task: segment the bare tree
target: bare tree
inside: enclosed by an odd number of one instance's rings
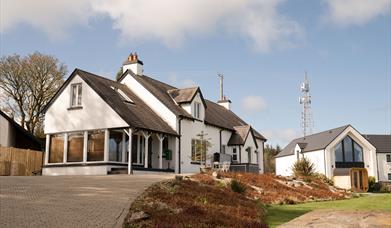
[[[41,112],[44,107],[56,92],[63,82],[63,78],[67,71],[66,66],[55,57],[39,53],[34,53],[22,58],[19,55],[5,56],[0,59],[0,88],[3,92],[3,96],[7,102],[2,102],[2,108],[8,108],[16,119],[20,121],[21,126],[25,128],[30,132],[34,134],[41,131],[42,123],[43,117]]]

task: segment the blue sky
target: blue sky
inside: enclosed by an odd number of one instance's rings
[[[15,54],[26,55],[36,51],[55,56],[67,65],[69,73],[77,67],[112,79],[131,50],[136,51],[144,62],[145,74],[165,82],[181,87],[200,85],[204,96],[211,100],[217,100],[219,91],[217,72],[225,74],[225,93],[232,101],[233,110],[270,139],[269,143],[285,145],[289,140],[301,135],[300,122],[299,86],[307,70],[311,85],[312,105],[315,126],[314,132],[325,130],[347,124],[351,124],[362,133],[391,134],[391,0],[331,0],[325,1],[239,0],[190,0],[186,1],[176,0],[159,1],[117,0],[112,1],[98,0],[61,1],[39,0],[35,1],[0,0],[0,56]]]

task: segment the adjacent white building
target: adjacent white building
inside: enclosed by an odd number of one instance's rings
[[[334,185],[348,189],[352,188],[357,190],[366,191],[368,185],[367,176],[372,176],[379,180],[378,168],[376,150],[375,146],[365,137],[350,125],[346,125],[341,127],[310,135],[292,140],[276,157],[276,175],[288,176],[292,175],[292,167],[295,161],[303,157],[308,158],[315,166],[316,172],[323,174],[334,181]]]
[[[74,71],[45,108],[46,155],[43,175],[61,175],[84,174],[101,175],[116,170],[126,168],[134,170],[172,171],[178,173],[197,173],[202,165],[212,166],[214,162],[228,161],[232,170],[263,173],[263,149],[265,138],[230,110],[230,101],[223,96],[217,103],[204,99],[200,87],[185,88],[179,89],[143,74],[143,63],[132,53],[123,65],[123,74],[116,82],[79,69]],[[201,153],[201,147],[208,147],[207,154]]]
[[[376,149],[377,159],[377,168],[378,180],[381,182],[391,182],[391,135],[364,135],[364,137],[370,141],[372,145],[374,145]]]

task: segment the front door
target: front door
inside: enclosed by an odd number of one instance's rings
[[[368,189],[368,174],[366,169],[364,168],[352,168],[350,172],[351,184],[352,191],[357,192],[366,192]]]

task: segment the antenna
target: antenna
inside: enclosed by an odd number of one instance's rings
[[[305,77],[304,82],[301,83],[300,89],[302,93],[302,95],[299,99],[300,104],[302,104],[303,108],[301,118],[301,126],[303,134],[303,136],[305,136],[312,133],[313,128],[314,124],[312,117],[311,106],[311,99],[309,81],[308,82],[307,72],[305,72]]]
[[[220,101],[226,100],[224,98],[223,89],[223,85],[224,75],[220,73],[217,73],[217,74],[220,79]]]

